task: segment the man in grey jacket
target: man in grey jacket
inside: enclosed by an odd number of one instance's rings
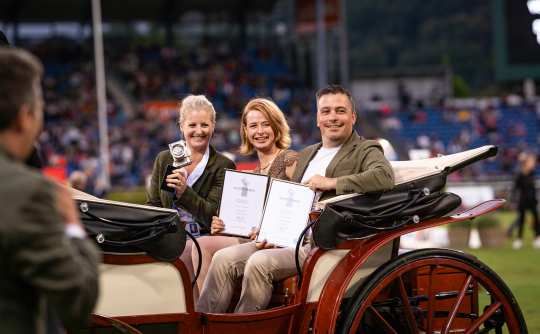
[[[99,258],[97,249],[85,236],[75,205],[67,189],[46,179],[36,171],[25,166],[24,161],[31,152],[42,127],[43,119],[43,101],[40,82],[43,70],[39,60],[26,51],[0,47],[0,200],[2,204],[0,211],[0,307],[1,331],[7,333],[61,333],[64,329],[74,329],[85,325],[95,305],[98,292],[98,278],[97,265]]]

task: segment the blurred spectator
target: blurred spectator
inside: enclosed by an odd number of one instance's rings
[[[69,176],[69,185],[73,188],[81,191],[86,192],[87,182],[88,178],[84,172],[80,171],[73,171]]]
[[[212,143],[218,151],[234,151],[239,144],[238,127],[241,108],[251,98],[256,96],[273,98],[284,112],[291,128],[292,148],[297,149],[315,143],[317,130],[312,119],[314,106],[311,102],[311,90],[296,79],[295,74],[280,61],[279,54],[265,47],[239,51],[222,42],[207,41],[198,47],[185,50],[157,45],[130,46],[128,41],[120,41],[121,45],[107,49],[108,80],[117,82],[131,102],[132,108],[110,91],[107,109],[109,120],[111,162],[109,166],[101,166],[97,157],[98,137],[93,68],[91,50],[73,41],[51,39],[31,46],[45,62],[44,94],[47,101],[45,130],[40,139],[45,164],[59,157],[66,159],[66,175],[75,170],[83,170],[88,176],[88,190],[95,194],[97,174],[103,168],[109,169],[113,186],[128,187],[141,186],[152,168],[153,157],[169,143],[178,139],[178,134],[169,121],[174,117],[175,101],[191,93],[207,95],[219,112]],[[540,138],[537,134],[540,120],[532,111],[528,117],[519,96],[496,102],[490,99],[470,99],[474,104],[459,104],[446,103],[434,106],[424,101],[413,101],[408,88],[401,82],[401,112],[382,99],[381,94],[374,94],[363,106],[370,120],[379,120],[381,128],[390,132],[393,137],[401,137],[414,144],[418,143],[434,154],[449,154],[488,144],[497,144],[503,151],[512,147],[525,148],[536,145]],[[470,178],[491,177],[511,178],[512,165],[500,154],[496,161],[481,161],[478,171],[468,171]],[[239,163],[251,158],[239,156]]]
[[[540,224],[538,216],[536,191],[535,184],[534,173],[537,157],[535,154],[523,154],[520,158],[520,170],[514,182],[513,195],[517,196],[518,216],[517,224],[518,234],[512,245],[513,249],[520,249],[523,245],[523,227],[525,220],[525,215],[527,211],[531,212],[534,220],[533,229],[535,237],[533,244],[533,248],[540,248]]]

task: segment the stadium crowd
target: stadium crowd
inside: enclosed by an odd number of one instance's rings
[[[142,186],[151,171],[153,157],[169,143],[178,139],[178,132],[172,119],[177,119],[177,101],[190,93],[206,95],[216,107],[218,120],[213,140],[216,149],[232,153],[237,160],[255,160],[236,154],[239,143],[239,117],[243,106],[251,98],[259,96],[272,98],[285,113],[291,128],[292,148],[299,149],[316,141],[316,131],[313,112],[312,91],[302,84],[279,58],[278,54],[264,48],[240,52],[220,43],[207,43],[197,48],[185,51],[156,45],[119,48],[107,48],[106,60],[108,81],[116,84],[128,98],[128,104],[109,87],[107,109],[109,124],[111,163],[109,167],[112,185],[121,187]],[[453,153],[486,144],[495,144],[502,147],[497,159],[484,162],[454,177],[460,179],[481,179],[511,175],[515,168],[514,162],[520,152],[533,150],[538,141],[539,112],[535,105],[523,103],[515,98],[500,100],[480,100],[463,104],[451,103],[429,106],[413,102],[394,111],[383,102],[376,105],[359,102],[359,111],[370,120],[378,119],[393,141],[405,143],[407,150],[417,148],[429,150],[432,156]],[[87,191],[98,194],[104,190],[96,180],[100,167],[98,160],[98,132],[94,85],[93,58],[91,52],[75,42],[62,40],[46,40],[29,48],[45,63],[44,94],[47,101],[45,129],[40,139],[41,147],[47,165],[65,167],[67,176],[74,171],[82,171],[89,177]]]

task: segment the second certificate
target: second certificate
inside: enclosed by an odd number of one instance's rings
[[[300,234],[305,227],[308,220],[308,216],[313,204],[315,194],[310,188],[305,185],[276,179],[272,179],[268,193],[266,203],[259,233],[258,240],[265,240],[276,245],[284,247],[295,247]]]
[[[219,215],[225,225],[225,230],[221,233],[247,237],[259,224],[262,216],[268,180],[268,177],[264,175],[237,171],[233,170],[226,170]]]

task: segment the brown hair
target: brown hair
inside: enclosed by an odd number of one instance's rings
[[[357,112],[356,111],[355,103],[353,98],[351,94],[348,90],[341,86],[336,84],[329,84],[329,85],[323,88],[322,88],[316,92],[316,96],[317,104],[321,97],[325,95],[336,94],[342,94],[346,96],[349,100],[350,101],[353,113]]]
[[[284,115],[283,113],[275,103],[269,99],[265,98],[256,98],[249,101],[244,108],[241,117],[241,140],[240,153],[246,155],[252,153],[254,148],[248,139],[247,132],[246,116],[250,111],[255,110],[261,112],[269,121],[275,136],[275,144],[280,149],[288,149],[291,143],[290,130]]]
[[[21,49],[0,47],[0,130],[8,128],[17,116],[21,107],[25,104],[31,104],[35,103],[36,95],[34,88],[36,83],[38,83],[43,73],[43,68],[40,61],[30,53]]]

